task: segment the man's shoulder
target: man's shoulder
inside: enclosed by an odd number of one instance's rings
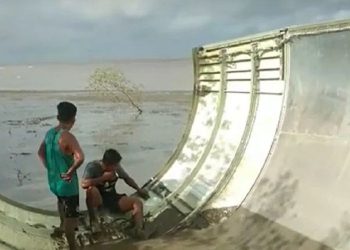
[[[86,164],[85,170],[83,176],[83,178],[94,178],[100,175],[100,172],[102,172],[102,170],[98,161],[91,161]]]
[[[53,133],[55,129],[55,127],[51,127],[53,128],[48,129],[45,134],[45,136],[47,136]]]
[[[51,127],[53,128],[48,129],[45,134],[44,139],[44,140],[46,143],[49,142],[55,138],[56,131],[55,127]]]
[[[45,137],[50,136],[55,136],[59,133],[61,138],[65,138],[74,137],[74,136],[71,132],[67,130],[61,130],[56,128],[58,127],[54,127],[50,128],[45,134]]]
[[[67,130],[62,130],[61,133],[61,138],[66,140],[70,140],[76,137],[69,131]]]
[[[99,169],[101,166],[99,161],[97,160],[93,161],[91,161],[87,163],[86,168],[87,169],[91,170],[95,169]]]
[[[100,166],[101,164],[99,160],[94,160],[89,162],[86,164],[93,166]]]

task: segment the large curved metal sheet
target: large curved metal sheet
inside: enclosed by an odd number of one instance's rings
[[[29,207],[10,200],[5,197],[0,195],[0,249],[7,247],[13,247],[17,249],[58,249],[63,246],[59,242],[53,241],[49,236],[53,226],[57,226],[59,223],[59,219],[56,213],[39,209]],[[1,242],[7,243],[3,247]]]
[[[350,150],[350,103],[348,99],[350,87],[349,81],[350,77],[350,20],[281,30],[261,35],[200,47],[194,50],[195,79],[192,111],[187,129],[178,148],[163,169],[144,186],[150,191],[151,198],[145,202],[145,211],[151,214],[151,220],[161,220],[163,233],[192,220],[198,212],[202,215],[210,212],[231,209],[233,217],[230,227],[236,227],[232,235],[221,235],[221,237],[235,238],[235,244],[242,243],[257,249],[279,249],[287,241],[291,242],[289,246],[298,246],[302,249],[325,249],[329,246],[336,249],[349,249],[350,239],[348,220],[350,208],[348,196],[350,172],[349,168]],[[45,211],[29,208],[0,196],[0,241],[17,248],[32,249],[55,249],[61,246],[48,238],[51,227],[59,221],[56,215]],[[219,221],[222,216],[218,214],[213,221]],[[328,245],[317,244],[309,238]],[[274,239],[282,236],[281,242]]]
[[[252,210],[314,239],[325,242],[336,249],[350,249],[350,235],[348,229],[348,216],[350,209],[350,204],[348,196],[350,174],[349,170],[350,140],[349,114],[350,73],[348,69],[350,62],[350,30],[321,33],[309,32],[303,35],[298,29],[289,33],[292,42],[287,45],[289,57],[288,80],[289,88],[284,119],[278,134],[277,141],[271,156],[253,190],[245,201],[243,206]]]
[[[237,169],[240,174],[250,172],[250,179],[245,178],[244,182],[246,187],[243,192],[241,185],[241,194],[240,204],[254,183],[269,153],[277,128],[283,101],[284,88],[283,73],[283,51],[284,47],[281,43],[283,34],[277,32],[271,37],[247,42],[230,47],[217,49],[212,49],[208,46],[198,50],[196,61],[198,61],[199,68],[197,72],[197,94],[206,97],[213,95],[220,97],[220,102],[211,109],[211,113],[204,117],[196,116],[202,122],[192,123],[192,130],[211,134],[208,140],[205,144],[196,147],[189,153],[193,153],[197,162],[176,161],[156,182],[150,189],[155,195],[148,203],[152,202],[153,210],[149,210],[156,217],[164,211],[171,209],[176,210],[181,216],[181,222],[186,222],[199,211],[211,200],[210,204],[218,203],[223,208],[223,198],[219,198],[221,192],[228,187],[232,187],[236,184],[228,185]],[[216,116],[216,121],[212,123],[205,123],[206,118]],[[251,155],[260,152],[259,160],[251,161]],[[200,109],[208,109],[207,104],[202,107],[198,105],[197,114],[201,114]],[[164,180],[164,176],[173,181],[171,186]],[[232,200],[232,193],[227,192],[228,200]],[[225,206],[233,206],[232,202],[226,202]],[[196,154],[197,150],[202,148],[201,154]],[[178,188],[174,189],[175,184]]]

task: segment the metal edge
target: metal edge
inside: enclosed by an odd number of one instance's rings
[[[225,189],[229,183],[230,180],[234,174],[236,169],[239,165],[241,159],[240,157],[239,162],[235,163],[236,159],[233,159],[229,170],[229,174],[225,175],[225,176],[221,182],[220,185],[218,185],[216,192],[212,194],[210,198],[208,199],[207,203],[209,203],[211,202],[220,196]],[[276,37],[271,37],[271,39],[274,38],[276,38],[275,39],[280,37],[283,41],[283,35],[281,32],[281,34],[274,36]],[[251,133],[254,126],[253,125],[249,133]],[[267,50],[263,53],[268,52],[272,50]],[[285,73],[281,74],[283,80],[283,78],[284,74]],[[244,146],[246,147],[248,144],[247,142]],[[282,54],[282,58],[284,55],[284,51]],[[257,92],[258,95],[261,93]],[[249,190],[247,194],[250,192]],[[275,50],[277,48],[276,46]],[[245,150],[245,149],[246,148],[242,149]],[[243,156],[243,155],[244,154],[240,155]],[[242,203],[244,201],[243,199]],[[238,208],[239,207],[235,208],[238,209]]]
[[[283,29],[278,29],[267,32],[264,32],[253,35],[249,35],[244,37],[237,38],[232,40],[227,40],[222,42],[205,45],[201,47],[207,50],[207,51],[211,51],[219,49],[231,47],[246,44],[248,44],[259,41],[267,40],[273,38],[285,30]]]
[[[59,221],[58,213],[49,210],[41,209],[25,205],[14,201],[0,194],[0,213],[9,218],[11,218],[20,224],[31,226],[39,226],[48,229],[60,222]]]
[[[221,68],[221,82],[220,91],[219,93],[220,97],[219,104],[217,108],[217,115],[214,127],[213,127],[211,135],[206,147],[203,153],[194,169],[193,169],[191,173],[185,180],[180,187],[176,190],[172,196],[175,196],[175,198],[177,198],[176,196],[181,193],[190,183],[196,175],[200,170],[214,144],[217,134],[219,130],[224,111],[226,100],[226,95],[227,95],[225,91],[227,86],[227,81],[226,64],[225,59],[226,61],[226,55],[224,51],[223,56],[223,58],[225,58],[222,63]]]
[[[280,117],[276,128],[276,132],[272,143],[269,152],[261,169],[254,183],[242,201],[241,205],[240,206],[235,209],[237,209],[245,203],[251,193],[259,178],[265,169],[265,168],[271,161],[272,156],[277,146],[279,137],[281,133],[284,122],[284,121],[286,114],[286,110],[288,98],[289,89],[290,69],[290,64],[289,60],[290,56],[290,51],[289,44],[287,41],[285,44],[284,42],[283,57],[283,61],[282,61],[284,64],[282,78],[285,82],[285,89],[283,95],[282,107],[280,113]],[[287,29],[283,35],[284,37],[284,41],[288,35],[288,31]]]
[[[199,67],[198,62],[197,55],[199,48],[194,48],[192,51],[193,62],[194,80],[194,84],[192,98],[191,111],[188,115],[186,129],[185,127],[184,132],[180,141],[176,147],[174,152],[167,161],[153,177],[147,182],[142,186],[148,189],[150,189],[157,184],[162,177],[170,168],[176,160],[181,152],[188,139],[192,126],[195,117],[197,113],[198,103],[199,97],[196,93],[198,83],[197,76],[199,72]]]
[[[182,191],[186,189],[193,179],[194,176],[198,173],[201,168],[203,163],[212,147],[215,139],[218,132],[222,117],[225,105],[226,98],[226,91],[225,93],[226,86],[226,79],[221,83],[220,91],[219,95],[220,95],[219,103],[217,109],[217,117],[215,120],[215,124],[212,130],[209,140],[201,157],[189,176],[187,176],[180,186],[165,198],[165,201],[163,201],[163,205],[160,206],[152,212],[154,217],[158,216],[168,205],[174,203],[178,200],[182,200],[178,198]],[[226,78],[226,71],[224,77]],[[197,74],[194,75],[198,78]],[[196,79],[196,83],[199,81]]]
[[[212,193],[205,201],[201,202],[200,206],[199,206],[183,219],[179,224],[180,225],[185,224],[200,210],[217,194],[216,190],[219,188],[225,188],[222,185],[222,180],[227,184],[225,180],[230,179],[234,173],[235,169],[239,164],[244,154],[245,149],[249,141],[250,135],[254,126],[255,116],[258,105],[259,97],[257,93],[257,85],[260,83],[257,79],[257,73],[258,73],[254,64],[256,63],[254,58],[252,56],[252,71],[253,75],[251,83],[251,102],[245,130],[244,131],[239,145],[235,156],[224,177],[218,184],[216,188]],[[232,173],[228,174],[227,173],[232,171]]]
[[[345,29],[350,29],[350,19],[342,19],[344,20],[330,21],[326,21],[319,23],[314,23],[303,25],[293,25],[282,28],[247,36],[241,37],[235,39],[223,41],[221,42],[204,45],[201,47],[209,51],[220,49],[224,47],[230,47],[254,42],[255,41],[259,41],[271,38],[278,33],[284,33],[288,30],[290,36],[295,35],[302,34],[306,35],[316,31],[319,33],[323,33],[333,31],[339,31]]]
[[[293,26],[288,28],[288,36],[290,37],[302,35],[312,35],[325,33],[341,31],[350,29],[350,19],[345,19],[343,20],[331,21],[314,24],[305,25],[297,26]]]
[[[7,207],[8,206],[17,209],[25,210],[28,212],[29,212],[46,216],[58,216],[58,212],[53,211],[29,206],[15,201],[0,194],[0,212],[2,207],[1,203],[5,203]]]

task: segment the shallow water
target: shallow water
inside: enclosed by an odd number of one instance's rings
[[[191,93],[147,93],[143,103],[144,113],[139,117],[125,104],[118,104],[102,101],[98,98],[89,96],[85,93],[12,93],[0,93],[0,127],[0,136],[3,146],[0,150],[0,156],[2,160],[0,182],[1,193],[13,199],[32,206],[50,209],[55,209],[56,200],[48,190],[45,171],[40,165],[36,155],[37,148],[46,131],[56,123],[55,114],[55,106],[59,100],[70,100],[77,104],[78,108],[77,124],[72,131],[80,142],[86,155],[86,162],[101,157],[104,150],[109,147],[116,147],[123,155],[123,164],[127,170],[136,180],[141,185],[158,171],[171,155],[180,139],[186,124],[190,108]],[[128,240],[89,247],[85,249],[101,249],[160,250],[164,249],[171,250],[181,249],[198,250],[204,249],[227,250],[235,249],[240,250],[253,249],[261,250],[276,249],[325,250],[331,249],[324,244],[316,242],[276,222],[254,213],[243,207],[231,208],[232,212],[231,217],[223,223],[199,230],[187,229],[172,235],[164,235],[155,239],[139,242]],[[122,183],[118,183],[118,189],[122,192],[132,192]],[[221,210],[212,212],[215,221],[219,221]],[[83,194],[81,194],[81,208],[85,208]],[[78,172],[81,177],[83,168]]]
[[[85,92],[0,92],[0,139],[3,143],[0,150],[1,164],[0,186],[1,194],[27,205],[54,210],[56,201],[54,196],[49,192],[46,179],[46,172],[39,162],[36,154],[38,147],[46,132],[50,127],[57,124],[56,116],[56,106],[59,101],[66,100],[74,102],[78,108],[77,121],[72,131],[79,141],[86,156],[85,162],[101,158],[104,150],[111,147],[116,148],[123,156],[122,164],[132,177],[141,185],[151,177],[164,165],[171,155],[180,139],[186,124],[191,104],[191,92],[148,92],[144,93],[142,105],[144,113],[138,116],[132,108],[125,103],[115,103],[93,96]],[[121,181],[117,185],[118,191],[130,193],[134,191]],[[81,204],[81,210],[85,208],[83,192],[80,196]],[[84,164],[78,171],[79,176],[82,175]]]

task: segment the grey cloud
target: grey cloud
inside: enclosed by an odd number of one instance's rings
[[[68,0],[56,1],[52,0],[28,1],[14,0],[10,1],[0,0],[0,64],[13,64],[43,62],[81,62],[99,60],[109,60],[125,58],[160,58],[169,57],[174,58],[190,56],[192,47],[199,45],[238,37],[258,32],[266,31],[291,25],[322,21],[331,19],[350,18],[350,3],[346,0],[293,1],[281,0],[267,0],[263,1],[253,0],[238,1],[226,0],[213,1],[209,0],[189,0],[185,1],[177,0],[150,0],[146,1],[136,0],[125,1],[117,0]]]

